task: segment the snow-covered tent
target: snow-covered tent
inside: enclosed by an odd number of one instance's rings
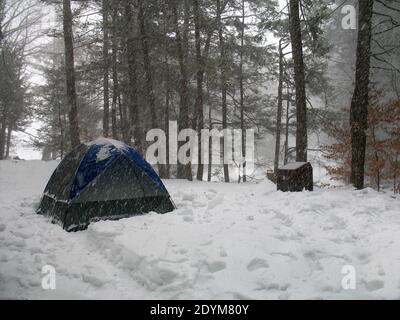
[[[87,228],[90,222],[107,219],[117,219],[150,212],[164,213],[173,211],[175,207],[166,188],[157,174],[150,165],[132,148],[121,142],[110,139],[100,138],[94,142],[82,144],[76,148],[65,157],[52,175],[44,192],[38,213],[52,218],[53,222],[60,224],[66,231],[75,231]]]

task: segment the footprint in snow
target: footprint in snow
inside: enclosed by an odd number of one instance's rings
[[[12,231],[12,232],[15,236],[23,239],[27,239],[32,237],[33,236],[33,232],[32,232],[28,230],[24,230],[20,231],[16,230],[17,231]]]
[[[309,250],[303,253],[303,257],[309,259],[313,261],[316,261],[318,258],[318,256],[321,252],[317,250]]]
[[[194,218],[191,216],[184,216],[183,219],[184,222],[194,222]]]
[[[277,219],[281,220],[284,225],[290,227],[292,224],[292,218],[288,215],[285,214],[281,212],[276,212],[274,218]]]
[[[178,215],[185,216],[189,216],[193,215],[193,210],[190,208],[182,208],[184,209],[179,209],[177,212]]]
[[[258,210],[260,214],[271,214],[273,213],[276,214],[280,212],[274,209],[265,208],[261,208]]]
[[[211,239],[208,240],[200,244],[202,246],[207,246],[212,244],[213,242],[213,240]]]
[[[196,196],[194,194],[186,193],[184,195],[183,193],[182,201],[189,201],[191,202],[195,200]]]
[[[220,257],[227,257],[228,255],[226,250],[224,249],[226,248],[221,247],[220,250]]]
[[[223,261],[206,261],[207,268],[210,273],[215,273],[220,271],[226,268],[226,263]]]
[[[7,241],[6,244],[8,246],[17,248],[21,249],[26,247],[27,245],[25,239],[15,239],[13,240]]]
[[[325,285],[327,286],[323,286],[319,289],[323,292],[330,293],[338,292],[341,290],[338,288],[336,288],[330,285]]]
[[[361,263],[366,264],[370,261],[370,254],[366,253],[362,253],[358,254],[357,258]]]
[[[288,257],[294,260],[298,260],[298,258],[291,252],[271,252],[270,255],[278,255],[286,257]]]
[[[86,283],[90,284],[95,287],[99,288],[104,286],[108,281],[98,277],[92,275],[84,274],[82,272],[82,280]]]
[[[283,283],[279,283],[272,281],[268,279],[262,279],[257,282],[257,287],[254,289],[258,291],[262,290],[266,290],[268,291],[273,290],[286,291],[290,286],[290,284],[285,282]]]
[[[202,202],[193,202],[192,205],[193,207],[198,208],[199,208],[207,206],[207,204]]]
[[[233,299],[236,300],[253,300],[255,299],[251,297],[242,293],[236,292],[231,292],[232,296]]]
[[[39,280],[32,278],[33,279],[29,279],[28,282],[29,286],[33,287],[37,287],[41,286],[41,282]]]
[[[208,209],[211,210],[218,206],[219,205],[223,203],[224,197],[221,195],[219,195],[208,203]]]
[[[254,258],[249,262],[247,266],[247,270],[251,272],[260,269],[265,268],[269,268],[269,265],[265,259],[259,258]]]
[[[213,190],[214,189],[209,189],[208,191],[204,193],[206,198],[209,200],[210,200],[214,199],[217,195],[217,191]]]
[[[283,234],[282,235],[280,234],[272,236],[276,239],[284,242],[288,240],[289,239],[288,236],[287,236]]]
[[[378,267],[378,275],[380,276],[384,276],[386,274],[384,269],[380,264]]]
[[[290,294],[288,293],[284,293],[278,296],[279,301],[280,300],[289,300],[290,298]]]
[[[37,254],[42,254],[45,252],[39,247],[33,247],[29,248],[29,251],[32,255]]]
[[[362,281],[368,291],[375,291],[384,288],[384,281],[377,279],[375,280],[368,281],[364,280]]]
[[[188,250],[183,248],[181,249],[180,250],[179,248],[178,253],[184,255],[188,253]]]
[[[281,284],[273,282],[274,283],[272,283],[267,286],[267,290],[275,290],[286,291],[290,286],[290,284],[289,283],[285,283]]]

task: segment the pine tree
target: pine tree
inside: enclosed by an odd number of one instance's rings
[[[306,99],[304,62],[303,57],[303,51],[302,36],[299,13],[299,0],[290,0],[290,32],[293,55],[295,77],[296,99],[296,116],[297,120],[296,143],[296,161],[303,162],[307,162],[307,108]]]
[[[74,54],[73,40],[72,21],[72,17],[71,4],[70,0],[63,0],[63,28],[64,32],[65,54],[65,66],[66,74],[67,94],[67,98],[68,104],[70,108],[69,114],[70,132],[71,146],[74,147],[78,146],[80,143],[80,136],[78,118],[78,108],[77,101],[75,77]]]
[[[364,189],[364,173],[366,146],[366,133],[368,122],[368,102],[369,90],[370,68],[371,39],[373,6],[374,0],[367,0],[363,1],[359,1],[359,22],[356,66],[355,83],[355,87],[351,105],[350,118],[352,154],[351,177],[351,181],[355,188],[360,189]]]

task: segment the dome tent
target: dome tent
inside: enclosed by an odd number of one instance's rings
[[[74,231],[86,229],[91,222],[108,219],[117,219],[150,212],[164,213],[173,211],[175,207],[166,188],[157,174],[150,165],[132,148],[121,142],[110,139],[100,138],[93,142],[82,144],[69,153],[61,162],[51,177],[46,187],[37,213],[51,217],[53,222],[60,224],[66,231]]]

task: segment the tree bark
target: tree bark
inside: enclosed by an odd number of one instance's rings
[[[164,30],[164,75],[165,105],[164,128],[165,133],[167,138],[166,141],[166,164],[159,166],[160,177],[164,179],[170,179],[169,149],[170,151],[169,139],[170,131],[169,133],[170,110],[170,95],[171,97],[170,80],[169,56],[168,43],[168,12],[167,5],[165,2],[163,6]]]
[[[372,26],[373,0],[358,1],[359,5],[358,38],[357,45],[356,62],[355,85],[351,106],[350,115],[351,141],[352,154],[351,169],[351,176],[350,180],[356,189],[364,189],[364,183],[365,160],[366,148],[366,132],[368,125],[369,82],[370,70],[371,40]]]
[[[0,160],[4,160],[5,155],[6,141],[6,130],[8,115],[8,108],[7,104],[5,104],[3,109],[3,113],[1,121],[0,140]]]
[[[373,154],[374,159],[377,166],[379,165],[379,162],[380,158],[377,149],[376,150],[377,145],[376,132],[375,125],[371,125],[371,135],[373,146],[374,151]],[[379,192],[380,190],[380,178],[381,174],[379,166],[377,169],[375,178],[376,178],[377,191]]]
[[[189,89],[187,65],[188,32],[189,16],[189,9],[188,0],[184,0],[184,29],[183,36],[181,36],[179,25],[178,9],[176,0],[173,0],[173,11],[178,57],[181,77],[179,89],[180,93],[180,106],[178,124],[179,131],[190,127],[189,120]],[[185,179],[192,180],[191,164],[185,165],[178,163],[177,170],[177,175],[178,179]],[[180,142],[178,147],[181,147],[184,143]]]
[[[12,136],[13,127],[12,123],[10,122],[7,129],[7,137],[6,146],[5,159],[8,159],[10,156],[11,138]]]
[[[196,114],[198,135],[199,139],[198,140],[199,146],[198,159],[197,180],[202,181],[204,172],[204,165],[202,159],[202,150],[201,131],[204,127],[204,114],[203,91],[204,69],[204,62],[202,57],[201,48],[201,38],[200,31],[201,27],[200,22],[200,11],[199,0],[193,0],[193,1],[195,32],[196,61],[197,65],[197,72],[196,76],[197,84],[197,92],[195,110]]]
[[[307,108],[306,101],[305,78],[305,73],[303,55],[303,49],[301,27],[299,13],[299,0],[290,0],[290,32],[294,65],[296,96],[296,116],[297,120],[296,139],[296,161],[303,162],[307,162]]]
[[[134,145],[138,152],[143,155],[142,141],[142,137],[140,121],[139,116],[138,93],[137,86],[136,55],[134,33],[134,21],[133,14],[131,6],[131,0],[127,0],[125,4],[126,32],[127,32],[126,39],[128,70],[128,100],[129,118],[130,134],[134,139]]]
[[[58,103],[58,121],[60,132],[60,146],[59,144],[60,152],[60,158],[63,159],[64,157],[64,144],[65,146],[64,139],[65,135],[64,131],[65,131],[63,122],[62,117],[62,112],[60,103]]]
[[[103,75],[104,104],[103,117],[103,136],[108,138],[109,134],[109,107],[110,109],[109,102],[109,24],[108,19],[109,9],[109,5],[108,0],[103,0],[102,4],[103,22],[103,61],[104,65],[103,66],[104,70]],[[115,24],[115,21],[112,22]]]
[[[69,115],[70,135],[71,147],[73,148],[80,145],[80,137],[78,115],[78,111],[76,89],[76,79],[74,61],[73,35],[72,24],[71,0],[63,0],[63,28],[65,48],[65,58],[66,80],[67,97],[67,101],[69,108]]]
[[[112,26],[111,30],[112,38],[112,78],[113,82],[112,113],[112,134],[115,139],[118,135],[117,114],[117,110],[119,110],[120,116],[120,127],[122,135],[122,139],[125,143],[130,144],[129,133],[129,126],[127,118],[126,105],[122,106],[120,102],[120,90],[118,68],[118,37],[119,35],[117,30],[118,20],[118,2],[114,4],[112,16]]]
[[[395,159],[395,163],[393,173],[393,188],[394,194],[396,194],[397,184],[397,177],[398,163],[399,153],[396,153]]]
[[[289,137],[289,131],[290,111],[290,107],[291,95],[288,87],[287,90],[287,101],[286,112],[285,131],[285,137],[284,156],[284,164],[285,166],[288,162],[289,150],[289,141],[288,143]]]
[[[217,6],[218,33],[219,38],[220,60],[220,71],[221,75],[220,75],[222,99],[222,130],[227,129],[227,90],[226,67],[226,56],[225,43],[223,35],[223,25],[221,17],[222,13],[221,2],[220,0],[216,0]],[[229,176],[229,168],[228,164],[225,164],[225,139],[223,139],[222,147],[223,151],[223,159],[224,179],[227,183],[230,181]]]
[[[210,182],[211,182],[212,172],[212,139],[213,138],[209,137],[208,154],[209,159],[208,164],[207,181]],[[211,133],[212,127],[212,112],[210,95],[208,78],[207,77],[206,88],[207,92],[207,96],[208,112],[209,130]]]
[[[279,73],[278,96],[277,116],[276,127],[276,136],[275,149],[274,168],[274,172],[275,176],[276,176],[279,165],[280,146],[281,140],[282,115],[283,101],[283,73],[284,71],[283,62],[282,39],[280,39],[279,44]]]
[[[204,49],[204,54],[201,53],[201,48],[200,27],[199,28],[198,40],[196,40],[196,57],[198,67],[197,76],[196,74],[197,82],[197,92],[195,108],[196,119],[197,123],[196,127],[198,128],[198,139],[199,143],[198,150],[198,164],[197,179],[199,180],[203,180],[204,172],[203,154],[201,136],[201,130],[204,129],[204,95],[203,91],[204,83],[204,78],[206,67],[206,61],[208,58],[211,43],[211,39],[214,31],[210,25],[207,34],[207,38],[205,42]],[[198,25],[200,26],[200,20],[199,20]],[[201,18],[199,13],[199,19]],[[197,47],[198,42],[198,49]]]
[[[4,20],[3,14],[4,16],[3,12],[4,8],[5,0],[0,0],[0,18],[3,18]],[[2,41],[4,37],[2,29],[2,24],[3,22],[4,21],[0,20],[0,46],[1,48]]]
[[[148,39],[146,31],[146,21],[145,10],[143,0],[138,0],[138,18],[140,34],[140,38],[143,56],[143,62],[145,74],[146,84],[146,93],[148,105],[150,110],[151,122],[152,129],[157,127],[156,99],[155,98],[154,92],[152,75],[150,59],[150,52],[148,43]]]
[[[242,21],[241,36],[240,59],[240,72],[239,76],[240,94],[240,117],[241,139],[241,150],[242,162],[241,161],[242,168],[242,177],[244,184],[247,180],[246,173],[246,143],[245,132],[244,113],[245,109],[244,104],[244,82],[243,75],[244,53],[244,41],[245,19],[245,2],[246,1],[242,0]],[[240,181],[240,169],[239,171],[239,183]]]

